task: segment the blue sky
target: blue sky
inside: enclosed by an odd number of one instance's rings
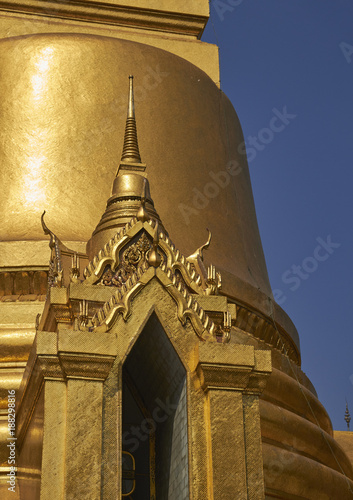
[[[352,223],[353,207],[353,165],[353,2],[349,0],[299,0],[288,2],[281,0],[212,0],[211,17],[203,37],[204,41],[218,44],[220,48],[221,88],[232,102],[239,116],[248,148],[252,152],[249,164],[259,225],[271,283],[279,302],[297,327],[301,339],[302,367],[313,383],[332,420],[334,430],[345,430],[344,412],[346,397],[353,417],[353,333],[352,329],[353,239]],[[283,130],[266,132],[276,111],[283,112],[284,107],[291,117]]]

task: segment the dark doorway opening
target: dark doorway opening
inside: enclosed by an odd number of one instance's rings
[[[187,409],[186,386],[186,371],[172,344],[155,314],[153,314],[133,347],[123,366],[123,396],[122,403],[123,427],[122,432],[123,454],[123,497],[134,500],[145,500],[150,499],[187,500],[189,496],[188,473]]]

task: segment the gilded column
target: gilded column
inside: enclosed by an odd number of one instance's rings
[[[259,500],[264,497],[264,489],[259,407],[258,398],[265,386],[266,380],[271,371],[271,355],[269,351],[256,351],[253,346],[230,344],[210,344],[206,343],[200,345],[198,372],[202,386],[207,395],[207,403],[209,415],[209,469],[212,473],[213,491],[213,499],[226,499],[230,498]]]
[[[18,442],[21,462],[19,466],[25,473],[20,479],[21,498],[38,498],[42,500],[65,499],[99,500],[101,495],[102,429],[103,383],[109,373],[115,358],[115,345],[111,338],[103,334],[98,337],[88,332],[76,331],[46,332],[38,331],[35,340],[20,391],[21,402],[18,412]],[[26,459],[37,442],[42,454],[38,461],[39,467],[38,471],[28,469]]]

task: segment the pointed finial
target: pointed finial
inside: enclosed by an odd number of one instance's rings
[[[156,268],[159,267],[162,261],[161,257],[158,251],[159,233],[158,221],[157,220],[155,227],[154,235],[153,240],[153,246],[148,258],[148,264]]]
[[[203,261],[203,250],[208,249],[210,245],[212,235],[210,230],[208,229],[207,228],[208,234],[208,238],[205,244],[203,245],[199,248],[191,255],[186,259],[191,262],[192,262],[197,259],[199,259],[202,263]]]
[[[129,77],[129,95],[127,117],[125,131],[123,150],[121,160],[121,162],[134,163],[141,163],[141,159],[138,146],[137,133],[135,115],[134,102],[133,81],[133,77],[131,74]]]
[[[46,213],[46,211],[44,210],[41,216],[41,222],[44,233],[45,234],[50,236],[50,241],[49,246],[50,248],[54,248],[55,247],[56,237],[49,229],[46,225],[44,220],[44,216]]]
[[[348,404],[346,400],[346,405],[345,418],[344,418],[347,424],[348,432],[350,429],[350,424],[349,426],[351,419],[348,407]]]
[[[137,213],[137,219],[142,222],[148,221],[149,219],[149,217],[145,209],[146,197],[146,185],[147,181],[148,180],[144,179],[142,192],[141,195],[141,205]]]

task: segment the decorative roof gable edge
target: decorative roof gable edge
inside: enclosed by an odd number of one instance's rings
[[[133,217],[126,225],[111,238],[88,265],[84,271],[85,281],[88,284],[95,284],[102,276],[105,268],[109,265],[116,270],[119,264],[119,253],[123,248],[137,233],[143,229],[154,239],[155,231],[157,222],[151,219],[146,222],[142,222]],[[205,294],[204,290],[207,286],[205,283],[206,277],[200,275],[188,260],[175,246],[168,236],[162,232],[158,232],[158,245],[167,257],[166,267],[173,270],[179,270],[187,285],[197,294]]]
[[[215,325],[197,301],[197,299],[187,291],[181,280],[169,269],[165,265],[155,269],[144,264],[123,286],[122,289],[116,291],[109,301],[96,313],[92,320],[95,332],[107,331],[111,329],[116,320],[118,315],[122,314],[123,320],[126,322],[131,314],[131,304],[133,300],[148,283],[149,283],[155,276],[175,302],[177,307],[177,313],[179,321],[185,326],[187,319],[189,319],[197,335],[201,340],[215,342],[217,341],[215,334]]]

